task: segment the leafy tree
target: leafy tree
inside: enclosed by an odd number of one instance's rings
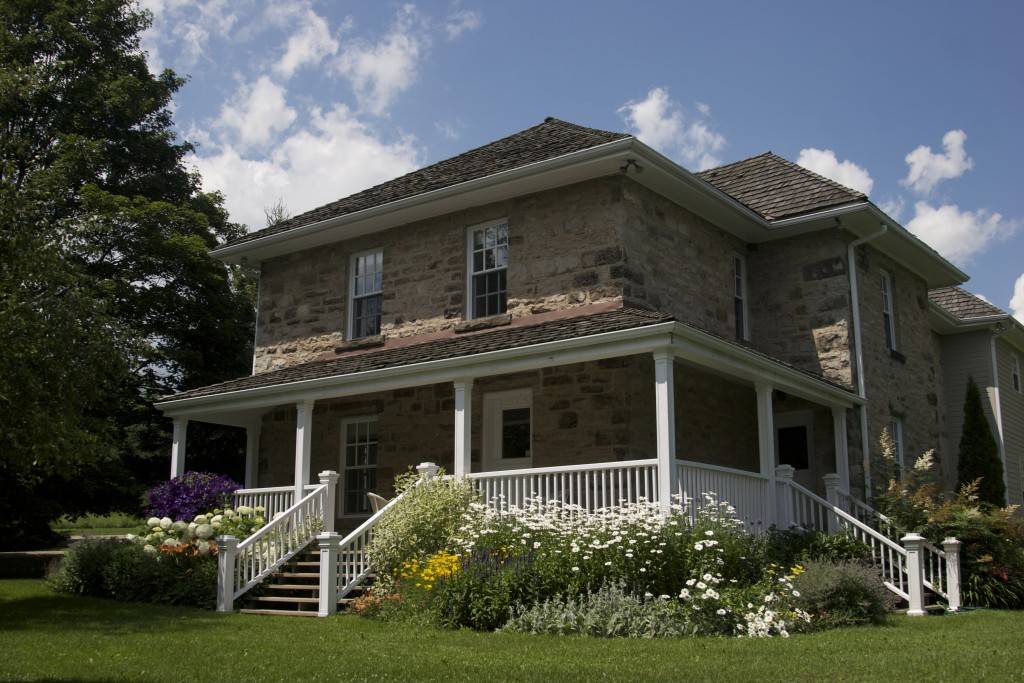
[[[165,476],[170,426],[151,406],[160,395],[245,374],[250,368],[253,310],[251,276],[242,268],[228,268],[209,257],[208,250],[241,234],[242,227],[230,222],[219,194],[202,192],[199,177],[185,165],[193,146],[176,138],[169,104],[185,81],[170,70],[151,74],[138,38],[152,19],[131,0],[0,0],[0,424],[0,525],[0,545],[11,545],[44,533],[46,521],[60,515],[135,505],[142,485]],[[190,461],[208,467],[240,469],[243,440],[237,430],[190,429]]]
[[[984,413],[980,392],[973,379],[969,377],[964,406],[964,419],[959,447],[958,466],[958,488],[970,484],[976,480],[980,480],[977,493],[979,500],[999,506],[1006,505],[1002,463],[999,456],[997,443],[992,433],[987,419]]]

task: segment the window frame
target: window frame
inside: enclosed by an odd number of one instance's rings
[[[507,218],[500,218],[478,224],[467,226],[465,233],[466,256],[465,307],[464,311],[466,320],[471,320],[489,317],[489,315],[474,316],[475,305],[474,286],[474,276],[504,270],[506,278],[506,301],[505,310],[492,315],[501,315],[508,312],[508,277],[509,263],[511,262],[508,238],[509,228],[509,222]],[[505,264],[502,268],[496,268],[475,272],[473,263],[474,251],[473,237],[475,232],[492,227],[496,227],[504,225],[506,230],[506,251],[508,255]]]
[[[882,312],[884,331],[886,335],[886,346],[889,351],[897,351],[899,346],[897,341],[896,332],[895,293],[894,283],[892,275],[888,270],[880,269],[882,284]]]
[[[376,444],[377,448],[377,457],[379,461],[380,448],[379,415],[361,415],[342,418],[340,429],[340,443],[339,468],[340,476],[337,507],[341,510],[341,517],[365,517],[373,513],[366,500],[367,510],[362,512],[349,512],[347,505],[348,482],[349,472],[358,471],[373,470],[375,482],[377,471],[379,467],[379,462],[375,462],[372,466],[362,465],[348,467],[347,462],[347,437],[348,429],[353,425],[373,422],[378,425]]]
[[[891,415],[888,426],[894,449],[894,457],[898,471],[900,479],[905,471],[905,458],[904,429],[903,418]]]
[[[381,315],[383,311],[383,286],[384,264],[384,247],[378,247],[351,254],[349,261],[349,268],[347,276],[348,286],[346,340],[363,339],[381,334],[382,320],[376,335],[369,335],[355,336],[355,305],[356,299],[363,299],[378,295],[381,299]],[[356,295],[355,291],[356,267],[358,259],[364,257],[380,253],[380,265],[381,283],[380,290],[373,293]]]
[[[732,252],[732,269],[734,312],[738,300],[742,316],[742,321],[736,320],[736,333],[738,341],[750,341],[750,328],[748,298],[749,298],[747,260],[743,254],[736,252]],[[742,294],[736,294],[737,284]],[[740,271],[737,275],[737,265]]]
[[[1013,364],[1011,370],[1011,384],[1017,393],[1024,393],[1024,386],[1022,386],[1021,365],[1019,354],[1014,353],[1013,358]]]
[[[481,462],[486,471],[497,471],[532,467],[534,458],[534,431],[536,416],[533,398],[533,390],[529,388],[484,393],[482,399],[483,426],[482,441],[483,449]],[[505,458],[503,451],[503,419],[505,410],[529,409],[530,442],[529,455],[521,458]]]

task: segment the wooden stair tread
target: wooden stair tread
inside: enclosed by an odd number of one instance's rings
[[[298,577],[307,578],[315,578],[319,579],[320,574],[318,573],[287,572],[280,572],[273,575],[274,576],[279,577],[300,578]]]
[[[319,584],[277,584],[272,583],[266,584],[265,588],[273,590],[298,590],[315,591],[319,590]]]
[[[258,608],[244,608],[239,610],[240,613],[245,614],[263,615],[284,616],[314,617],[318,617],[318,612],[310,610],[289,610]]]
[[[253,601],[272,602],[303,603],[310,603],[314,604],[319,602],[319,599],[314,597],[273,596],[258,596],[253,598]]]

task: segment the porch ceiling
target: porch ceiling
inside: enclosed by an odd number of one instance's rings
[[[253,375],[175,395],[155,405],[169,416],[241,426],[259,412],[278,405],[361,394],[508,373],[670,349],[679,360],[742,380],[768,383],[789,393],[826,405],[849,407],[862,402],[853,391],[752,349],[677,321],[667,314],[632,308],[621,309],[518,327],[508,327],[394,348],[345,354],[329,360],[314,361],[279,370]]]

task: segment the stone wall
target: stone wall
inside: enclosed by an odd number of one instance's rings
[[[625,183],[624,196],[626,220],[623,237],[628,261],[621,268],[624,296],[628,299],[674,315],[681,320],[730,339],[735,338],[735,320],[733,300],[733,256],[735,252],[745,253],[746,247],[741,240],[647,188],[630,180]]]
[[[272,259],[262,264],[254,371],[259,372],[310,360],[333,348],[345,338],[347,324],[348,270],[352,254],[382,247],[384,256],[382,332],[391,338],[446,330],[464,319],[466,280],[466,227],[505,217],[509,226],[509,312],[516,317],[621,298],[627,277],[619,232],[623,222],[622,177],[608,177],[479,207]]]
[[[907,464],[912,465],[916,458],[928,449],[936,449],[937,458],[942,459],[943,433],[942,380],[939,368],[938,344],[931,330],[927,315],[928,307],[927,286],[924,280],[870,245],[862,245],[857,252],[858,282],[868,413],[869,448],[873,458],[878,451],[877,443],[882,431],[893,417],[902,418],[904,431],[904,453]],[[882,270],[889,272],[893,280],[896,339],[897,352],[890,352],[886,347],[882,305]]]
[[[848,273],[846,260],[847,240],[837,231],[824,231],[751,246],[747,257],[751,343],[757,349],[801,368],[849,386],[853,385],[851,316]]]

